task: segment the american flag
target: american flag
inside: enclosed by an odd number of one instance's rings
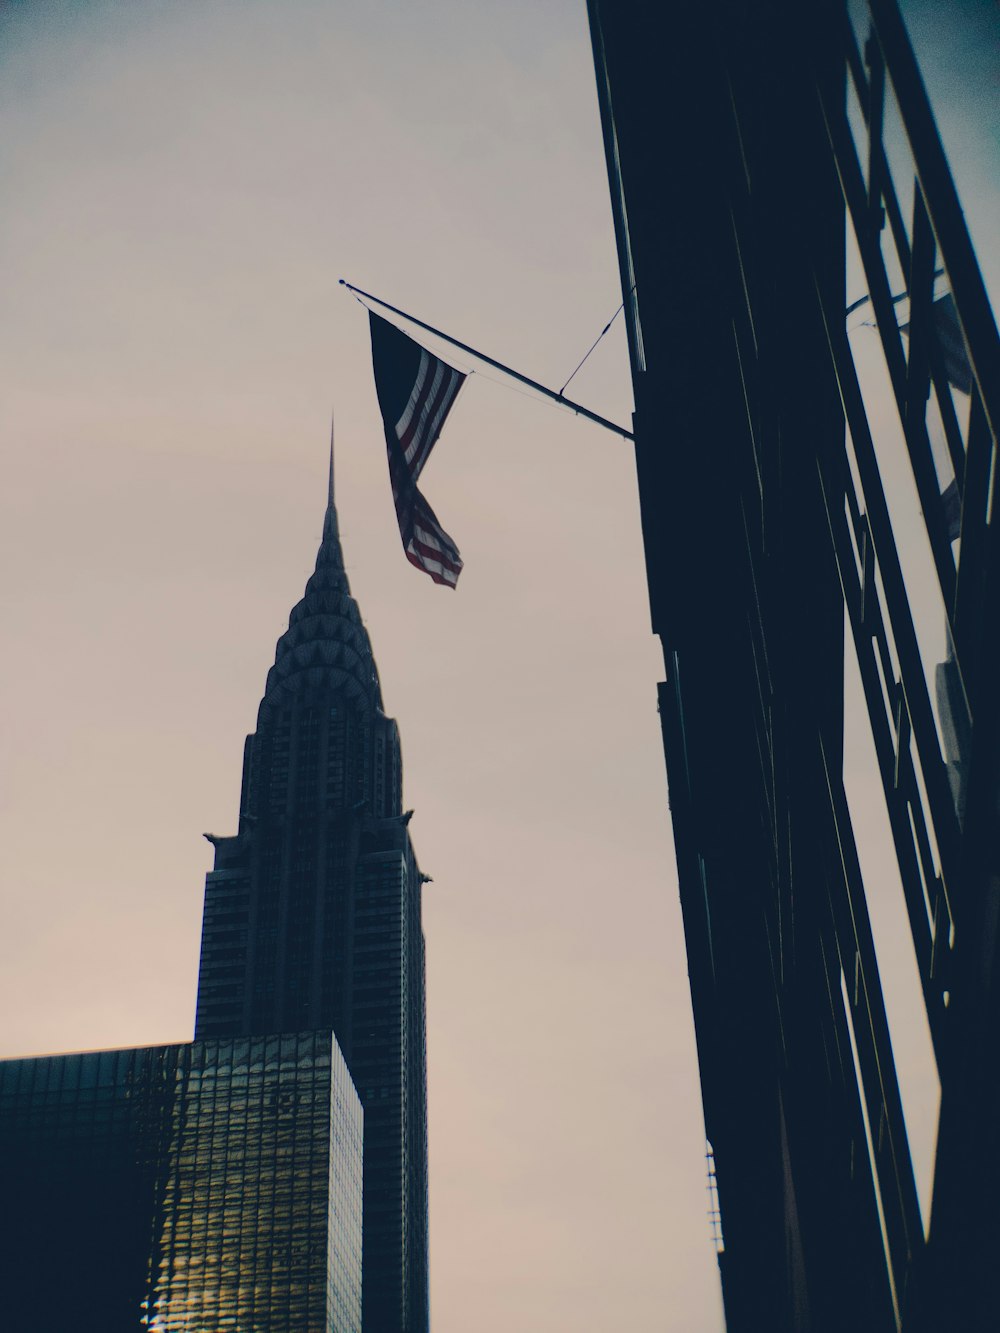
[[[416,484],[466,376],[433,355],[387,321],[369,311],[376,391],[385,429],[391,487],[406,558],[437,582],[454,588],[463,565],[457,547],[443,529]]]

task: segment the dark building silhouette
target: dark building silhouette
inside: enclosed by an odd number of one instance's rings
[[[635,447],[653,631],[663,640],[665,675],[659,698],[712,1180],[722,1217],[718,1256],[730,1332],[981,1329],[998,1324],[996,1256],[1000,1248],[1000,506],[992,498],[1000,471],[1000,342],[924,86],[895,0],[775,0],[666,6],[643,0],[588,0],[635,393]],[[844,780],[844,654],[854,655],[892,839],[912,952],[942,1088],[931,1216],[921,1217],[866,895]],[[866,347],[884,362],[885,396],[874,413],[848,335],[846,314],[864,302],[878,329]],[[910,467],[921,517],[909,532],[896,532],[885,489],[897,457]],[[937,649],[918,640],[912,597],[946,629]],[[932,577],[907,564],[913,541],[927,542]],[[898,420],[902,443],[881,428],[886,405]],[[961,23],[961,11],[941,6],[941,24]],[[858,259],[848,297],[848,237]],[[939,316],[950,293],[947,338]]]
[[[238,834],[211,838],[216,848],[215,868],[207,877],[196,1027],[197,1038],[244,1036],[332,1027],[364,1106],[364,1326],[368,1333],[424,1333],[428,1325],[428,1230],[424,946],[421,924],[421,881],[401,804],[402,774],[396,723],[385,714],[371,646],[344,568],[332,485],[316,568],[278,643],[253,734],[246,741]]]
[[[362,1110],[347,1067],[330,1032],[326,1031],[0,1061],[0,1325],[6,1333],[128,1333],[218,1333],[227,1328],[285,1333],[361,1331]]]

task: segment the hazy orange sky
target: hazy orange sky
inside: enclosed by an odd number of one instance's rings
[[[330,410],[336,408],[338,505],[349,574],[376,651],[386,704],[401,726],[410,828],[426,874],[432,1311],[435,1333],[717,1333],[723,1323],[705,1185],[704,1135],[655,696],[663,665],[649,628],[633,463],[627,442],[479,372],[468,381],[421,485],[467,562],[457,593],[436,587],[404,560],[392,511],[363,310],[336,283],[344,276],[558,388],[621,301],[584,0],[492,4],[215,0],[20,0],[0,13],[0,166],[6,186],[0,242],[5,660],[2,693],[0,1055],[187,1040],[192,1032],[207,832],[235,831],[242,753],[278,638],[313,566],[322,526]],[[627,425],[632,403],[621,320],[571,387],[586,405]]]

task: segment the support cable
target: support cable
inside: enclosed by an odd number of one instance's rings
[[[560,397],[603,338],[609,331],[618,315],[624,310],[624,301],[623,301],[571,374],[558,391]]]

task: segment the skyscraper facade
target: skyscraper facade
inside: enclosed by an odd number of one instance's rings
[[[362,1117],[360,1103],[335,1039],[325,1031],[2,1061],[0,1071],[0,1323],[6,1333],[139,1333],[206,1333],[227,1328],[275,1333],[361,1333]]]
[[[246,740],[238,830],[233,837],[212,836],[216,864],[207,877],[195,1038],[230,1038],[327,1028],[334,1030],[364,1106],[363,1316],[366,1333],[424,1333],[428,1326],[428,1233],[424,949],[421,921],[422,882],[403,813],[399,734],[395,722],[386,716],[371,646],[345,572],[332,484],[316,568],[277,645],[253,735]]]

